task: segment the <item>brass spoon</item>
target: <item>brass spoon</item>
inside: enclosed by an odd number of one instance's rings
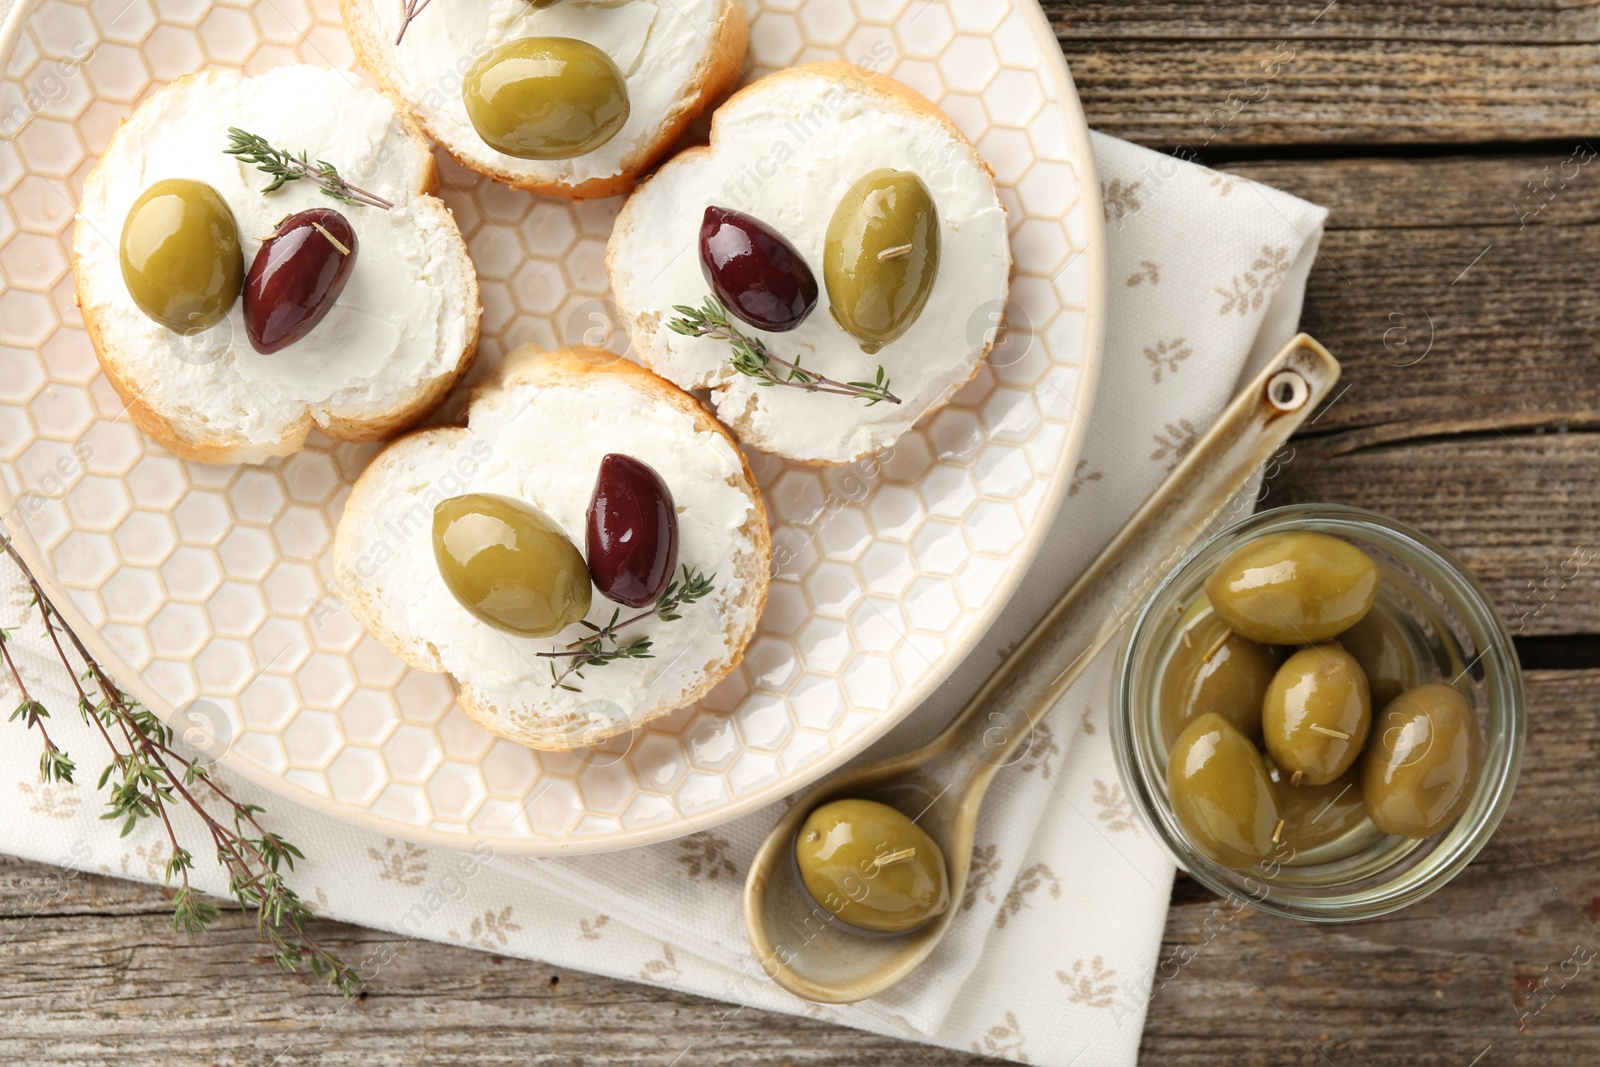
[[[1303,333],[1292,340],[1234,401],[1112,541],[939,736],[916,751],[846,771],[810,790],[776,825],[754,857],[743,894],[746,925],[756,958],[779,985],[806,1000],[844,1004],[874,996],[903,979],[933,951],[955,918],[969,872],[977,815],[985,792],[997,770],[1011,762],[1037,722],[1108,643],[1162,575],[1202,537],[1239,491],[1327,395],[1339,377],[1339,365],[1321,345]],[[941,848],[947,861],[951,907],[922,926],[900,935],[864,934],[839,922],[806,892],[794,858],[794,838],[804,818],[823,802],[860,797],[885,803],[914,818]]]

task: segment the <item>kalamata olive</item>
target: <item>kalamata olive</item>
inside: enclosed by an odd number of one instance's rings
[[[523,637],[547,637],[582,619],[590,608],[592,589],[584,559],[557,523],[532,505],[503,496],[475,493],[446,499],[435,507],[432,533],[435,558],[444,581],[457,600],[478,620]]]
[[[825,235],[824,278],[833,315],[838,325],[858,341],[863,351],[870,354],[901,336],[922,312],[937,279],[941,245],[937,207],[928,188],[915,173],[884,168],[867,173],[849,188],[831,219]]]
[[[134,303],[144,314],[169,329],[184,335],[201,332],[225,318],[240,294],[243,272],[243,258],[236,221],[224,197],[210,185],[187,179],[169,179],[155,182],[135,200],[126,217],[120,240],[119,256],[123,278]]]
[[[268,355],[302,339],[328,314],[351,276],[358,249],[357,238],[348,220],[338,211],[328,208],[311,208],[286,217],[263,242],[245,277],[243,314],[249,341],[256,351]]]
[[[1380,710],[1407,690],[1422,682],[1423,664],[1398,623],[1381,605],[1377,605],[1358,622],[1338,635],[1338,641],[1359,663],[1368,681],[1373,709]]]
[[[1428,837],[1450,825],[1464,810],[1474,788],[1482,763],[1482,739],[1468,700],[1455,688],[1439,682],[1410,689],[1384,708],[1374,724],[1373,739],[1361,760],[1362,790],[1367,811],[1374,824],[1384,832],[1412,838]]]
[[[812,811],[800,828],[795,843],[795,856],[803,881],[814,900],[844,922],[864,930],[894,932],[912,929],[945,911],[950,906],[948,876],[942,851],[926,832],[901,811],[875,801],[849,799],[830,802]]]
[[[700,231],[699,246],[703,276],[714,293],[732,314],[753,326],[773,333],[793,330],[807,318],[818,300],[819,289],[813,274],[800,252],[782,236],[754,216],[717,206],[706,207]]]
[[[1260,742],[1262,703],[1278,665],[1278,655],[1273,649],[1234,634],[1220,618],[1212,614],[1188,629],[1163,671],[1160,688],[1160,714],[1164,740],[1169,746],[1191,721],[1207,713],[1220,714],[1254,742]]]
[[[1342,775],[1359,757],[1371,724],[1371,704],[1367,680],[1354,658],[1334,641],[1301,649],[1288,659],[1274,676],[1263,703],[1262,724],[1266,748],[1279,769],[1290,776],[1291,784],[1323,785]]]
[[[613,138],[629,118],[630,106],[624,75],[608,55],[588,42],[566,37],[530,37],[510,41],[480,55],[466,72],[462,94],[469,120],[487,144],[499,152],[522,159],[539,160],[569,159],[594,150]]]
[[[1206,581],[1205,588],[1214,610],[1239,634],[1264,644],[1303,645],[1326,641],[1359,621],[1375,602],[1381,579],[1375,563],[1356,546],[1333,536],[1307,531],[1263,535],[1247,542],[1228,555]]]
[[[676,568],[678,549],[678,521],[673,497],[666,483],[652,467],[628,455],[613,452],[603,457],[587,514],[587,564],[595,585],[607,598],[632,607],[643,607],[659,599]]]
[[[1263,758],[1253,744],[1226,719],[1216,714],[1205,714],[1194,720],[1180,735],[1169,756],[1167,778],[1172,810],[1194,848],[1225,867],[1247,869],[1268,856],[1275,846],[1281,818],[1278,798]]]

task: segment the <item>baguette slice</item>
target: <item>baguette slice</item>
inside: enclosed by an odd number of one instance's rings
[[[74,236],[73,264],[78,306],[103,370],[136,426],[179,457],[212,463],[258,462],[300,450],[313,428],[346,441],[385,440],[426,416],[473,365],[481,315],[476,273],[452,214],[432,193],[439,179],[427,141],[390,101],[349,73],[289,65],[256,77],[215,69],[180,78],[145,101],[117,131],[86,180]],[[145,316],[133,302],[120,272],[119,241],[128,209],[144,188],[164,178],[191,178],[220,191],[235,216],[247,266],[280,218],[312,206],[341,210],[357,234],[356,260],[348,283],[329,314],[303,339],[269,356],[254,351],[246,337],[242,297],[223,321],[203,333],[181,337]],[[391,210],[335,201],[304,179],[263,195],[269,176],[223,152],[231,125],[262,136],[277,147],[333,163],[346,181],[395,202]]]
[[[771,544],[765,507],[751,471],[729,435],[694,398],[644,369],[602,349],[578,348],[545,353],[526,347],[506,356],[499,380],[478,388],[470,402],[468,426],[424,429],[390,444],[357,480],[337,528],[334,559],[336,584],[353,613],[379,641],[414,668],[454,676],[461,705],[475,722],[495,734],[540,750],[568,750],[621,733],[697,700],[735,668],[750,641],[767,597]],[[580,624],[544,640],[514,637],[472,617],[446,588],[432,554],[432,510],[442,500],[469,492],[495,493],[530,502],[555,520],[583,551],[585,514],[602,456],[624,451],[652,465],[670,486],[680,515],[679,562],[713,577],[713,594],[681,608],[679,620],[648,619],[619,631],[624,643],[648,636],[653,642],[652,658],[619,660],[564,679],[577,693],[552,685],[552,665],[562,671],[570,661],[539,657],[591,636]],[[625,619],[637,611],[612,603],[595,590],[587,621],[604,626],[619,609]]]
[[[371,76],[397,96],[427,133],[464,167],[515,187],[562,198],[591,199],[623,194],[669,151],[691,122],[737,81],[749,38],[743,0],[629,0],[621,5],[569,0],[538,8],[526,0],[430,0],[395,44],[403,23],[401,0],[340,0],[341,14],[358,61]],[[463,77],[479,54],[518,38],[535,36],[572,37],[590,42],[608,53],[625,75],[632,112],[624,126],[607,144],[574,159],[546,161],[526,160],[500,153],[485,143],[468,118],[462,96]]]
[[[708,389],[718,415],[747,446],[813,465],[846,463],[889,446],[920,419],[938,410],[975,375],[994,342],[1008,294],[1011,259],[1005,211],[989,167],[942,110],[902,83],[851,64],[819,61],[768,75],[734,94],[714,114],[709,145],[682,151],[636,189],[620,212],[607,247],[607,272],[632,345],[647,366],[685,389]],[[774,354],[841,383],[873,382],[881,366],[900,405],[773,385],[733,371],[726,340],[682,335],[669,328],[677,306],[701,307],[709,292],[699,264],[698,235],[708,205],[750,213],[788,239],[802,255],[823,291],[808,318],[791,332],[769,333],[734,319],[732,324]],[[854,181],[879,168],[912,171],[926,184],[938,209],[941,252],[934,287],[920,314],[902,336],[869,355],[832,320],[824,274],[825,235],[835,210]]]

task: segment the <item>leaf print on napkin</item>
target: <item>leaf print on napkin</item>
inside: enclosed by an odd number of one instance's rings
[[[164,842],[136,846],[132,854],[124,853],[119,858],[121,873],[126,876],[131,874],[130,863],[135,857],[142,864],[145,878],[151,882],[164,883],[166,865],[172,854],[170,847]]]
[[[1160,264],[1147,260],[1142,260],[1140,264],[1141,269],[1129,277],[1126,282],[1126,287],[1136,287],[1147,281],[1153,286],[1159,283]]]
[[[414,886],[422,883],[429,865],[426,859],[427,851],[409,842],[399,843],[391,837],[385,841],[382,851],[370,845],[367,850],[369,857],[380,864],[379,879],[394,881],[403,886]]]
[[[1166,471],[1170,472],[1194,445],[1199,435],[1198,430],[1187,419],[1179,419],[1176,423],[1170,422],[1166,424],[1163,431],[1152,435],[1157,447],[1148,457],[1155,462],[1167,461]]]
[[[1121,179],[1115,179],[1108,185],[1102,182],[1102,195],[1105,218],[1108,222],[1114,218],[1120,224],[1124,218],[1139,211],[1143,206],[1137,197],[1141,182],[1136,180],[1125,184]]]
[[[1046,864],[1040,863],[1024,870],[1008,891],[996,915],[996,927],[1004,928],[1009,919],[1028,906],[1027,896],[1045,888],[1052,898],[1059,899],[1061,892],[1061,881]]]
[[[75,816],[81,801],[75,786],[52,783],[33,784],[19,780],[18,788],[30,798],[29,811],[51,819],[66,820]]]
[[[1236,177],[1219,173],[1214,173],[1209,183],[1210,187],[1217,189],[1219,198],[1227,197],[1240,180]]]
[[[1092,705],[1086,705],[1080,720],[1083,731],[1087,734],[1095,734],[1095,729],[1089,718],[1094,714],[1094,709]]]
[[[1068,492],[1069,497],[1077,495],[1081,488],[1088,483],[1102,481],[1103,473],[1099,471],[1090,471],[1086,469],[1088,465],[1088,460],[1079,460],[1076,467]]]
[[[454,930],[447,931],[449,937],[490,951],[508,944],[507,933],[521,932],[523,928],[511,918],[512,906],[508,905],[496,912],[493,908],[486,909],[481,917],[473,919],[465,939]]]
[[[1040,772],[1042,778],[1048,780],[1051,772],[1050,759],[1060,754],[1060,749],[1054,738],[1052,731],[1046,722],[1040,721],[1033,727],[1029,742],[1023,756],[1017,763],[1018,770],[1022,773]]]
[[[663,957],[646,962],[638,976],[641,980],[661,983],[678,982],[683,974],[676,964],[674,955],[670,945],[662,943]]]
[[[1225,316],[1234,311],[1242,316],[1261,307],[1269,293],[1281,283],[1289,268],[1288,251],[1287,246],[1274,249],[1264,245],[1258,258],[1252,262],[1250,270],[1241,275],[1235,275],[1232,280],[1232,289],[1217,288],[1216,292],[1225,299],[1218,313]]]
[[[1005,1014],[1005,1024],[991,1027],[984,1035],[981,1043],[973,1042],[970,1050],[981,1055],[990,1055],[1022,1063],[1031,1062],[1024,1050],[1024,1043],[1019,1024],[1013,1012],[1008,1010]]]
[[[1112,980],[1116,973],[1114,969],[1104,967],[1103,958],[1097,954],[1092,961],[1091,968],[1086,970],[1081,959],[1075,962],[1070,973],[1060,970],[1056,971],[1058,980],[1070,988],[1069,1001],[1076,1003],[1081,1003],[1094,1008],[1110,1008],[1118,987]]]
[[[599,931],[609,923],[609,916],[605,914],[598,914],[592,921],[587,918],[579,919],[582,939],[593,940],[598,940],[602,937]]]
[[[1179,363],[1193,355],[1193,351],[1187,344],[1185,338],[1179,337],[1169,341],[1161,341],[1153,346],[1145,346],[1143,352],[1152,365],[1154,383],[1159,384],[1162,380],[1163,370],[1170,374],[1177,374]]]
[[[1118,832],[1129,830],[1139,830],[1130,799],[1123,791],[1120,783],[1107,783],[1096,778],[1093,783],[1095,791],[1093,800],[1097,808],[1097,817],[1104,823],[1109,831]]]
[[[1003,863],[997,854],[997,845],[991,844],[987,846],[974,849],[967,883],[964,890],[960,910],[964,912],[969,910],[976,904],[978,891],[982,891],[985,899],[991,903],[995,900],[991,887]]]
[[[706,832],[700,832],[691,836],[679,839],[678,844],[683,853],[675,859],[686,868],[688,878],[715,881],[725,874],[736,879],[739,871],[726,854],[731,845],[727,840]]]

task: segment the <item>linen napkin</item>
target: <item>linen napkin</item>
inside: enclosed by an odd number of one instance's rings
[[[275,826],[306,850],[292,882],[313,908],[333,918],[612,976],[666,985],[741,1005],[804,1014],[844,1025],[1027,1063],[1081,1067],[1134,1064],[1159,950],[1174,867],[1138,821],[1115,771],[1106,721],[1112,654],[1103,654],[1037,730],[1025,754],[998,775],[986,799],[970,881],[950,935],[924,967],[888,993],[862,1004],[827,1008],[794,999],[767,980],[746,948],[739,897],[747,864],[782,805],[674,841],[612,854],[538,861],[495,856],[485,844],[460,853],[418,847],[328,819],[231,780],[237,797],[266,804]],[[937,732],[1215,418],[1242,378],[1293,335],[1326,211],[1277,191],[1098,135],[1094,143],[1109,237],[1110,315],[1099,391],[1065,506],[1025,584],[975,651],[926,706],[862,758],[871,759],[913,747]],[[38,741],[14,723],[0,751],[0,785],[11,817],[0,821],[0,851],[71,868],[159,882],[166,855],[164,836],[150,825],[121,840],[98,816],[103,809],[88,769],[99,742],[71,713],[70,680],[50,655],[15,572],[0,565],[0,625],[16,628],[14,649],[34,695],[58,712],[51,735],[86,764],[77,786],[37,783]],[[224,880],[199,856],[195,884],[221,893]],[[360,972],[382,985],[381,960],[352,960]],[[16,700],[8,679],[0,694]]]

